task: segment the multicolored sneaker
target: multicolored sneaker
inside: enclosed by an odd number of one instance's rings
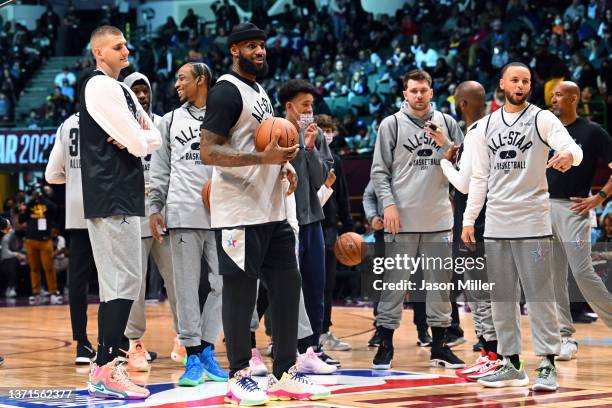
[[[236,372],[232,378],[228,380],[228,389],[224,399],[226,403],[247,406],[265,405],[269,399],[265,391],[261,390],[256,381],[251,378],[251,373],[249,368],[242,369],[243,370]]]
[[[293,366],[289,371],[284,373],[279,381],[271,374],[269,378],[267,393],[269,398],[274,401],[283,400],[316,400],[325,398],[330,395],[330,390],[323,386],[314,384],[308,377],[298,372],[297,367]]]
[[[92,363],[92,368],[89,376],[89,380],[87,386],[90,395],[97,397],[123,399],[146,399],[150,394],[149,390],[135,384],[130,380],[123,364],[115,360],[103,366],[98,366]]]
[[[298,371],[303,374],[330,374],[334,373],[337,369],[336,365],[331,365],[324,362],[319,358],[319,354],[314,352],[313,348],[309,347],[305,353],[298,355],[296,365]]]
[[[487,353],[483,350],[481,350],[481,354],[474,363],[461,369],[456,370],[455,373],[458,377],[465,377],[469,375],[477,372],[485,365],[489,362],[489,357]]]
[[[547,359],[549,358],[544,358],[541,362],[539,366],[536,370],[537,374],[534,384],[531,389],[534,391],[555,391],[559,388],[559,384],[557,382],[557,374],[555,366]]]
[[[204,369],[204,372],[208,378],[212,379],[213,381],[222,382],[228,381],[228,373],[220,367],[218,363],[215,358],[214,349],[213,351],[212,346],[207,346],[202,352],[199,356]]]
[[[519,387],[529,385],[529,379],[524,370],[524,363],[521,359],[519,370],[516,369],[509,359],[504,359],[503,364],[496,370],[489,375],[480,378],[477,382],[486,387],[496,388],[511,387]]]
[[[127,370],[130,371],[145,372],[150,370],[150,366],[146,358],[145,349],[140,341],[136,341],[134,342],[130,342],[130,347],[127,353],[127,363],[128,361]]]
[[[262,357],[259,351],[255,347],[252,350],[252,356],[249,362],[249,366],[251,370],[251,374],[254,376],[264,376],[268,375],[268,370],[266,366],[263,361]]]
[[[179,379],[178,384],[180,386],[196,386],[204,383],[204,368],[202,364],[198,355],[190,355],[187,359],[185,366],[185,371]]]
[[[187,353],[185,347],[181,345],[177,335],[174,340],[174,344],[173,349],[170,356],[172,360],[176,362],[184,365],[186,363],[187,357]]]
[[[503,366],[503,360],[499,359],[495,353],[489,352],[489,361],[485,364],[477,371],[464,377],[467,380],[471,382],[475,382],[482,378],[492,374]]]

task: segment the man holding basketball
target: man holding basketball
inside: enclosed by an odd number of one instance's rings
[[[299,145],[283,148],[278,146],[280,131],[275,131],[273,140],[263,152],[256,152],[253,135],[260,123],[273,115],[272,104],[264,90],[256,81],[257,76],[264,76],[267,70],[265,43],[265,33],[252,23],[242,23],[235,26],[228,39],[233,64],[230,73],[222,76],[209,94],[205,119],[201,127],[201,158],[205,164],[214,165],[211,190],[211,227],[216,229],[220,272],[223,277],[223,297],[222,314],[230,372],[226,401],[247,405],[264,405],[269,398],[320,398],[329,394],[328,390],[314,384],[294,368],[296,359],[298,306],[301,281],[295,256],[295,238],[286,218],[285,201],[282,184],[283,172],[293,181],[291,190],[295,189],[295,171],[285,164],[296,156]],[[268,288],[272,320],[284,323],[273,325],[274,355],[273,374],[269,380],[266,394],[251,377],[248,363],[251,357],[250,322],[255,304],[258,277]]]
[[[227,373],[219,366],[214,357],[213,348],[221,330],[221,292],[222,282],[219,275],[214,232],[210,230],[210,213],[205,208],[200,198],[202,186],[210,177],[212,169],[201,162],[199,152],[200,146],[199,127],[205,116],[208,90],[213,74],[205,63],[187,63],[178,70],[175,87],[183,106],[165,115],[158,126],[162,136],[162,147],[154,153],[151,162],[151,180],[150,193],[151,205],[150,226],[154,239],[161,241],[165,239],[159,232],[168,228],[173,263],[174,281],[176,287],[179,342],[187,349],[185,372],[178,381],[179,386],[196,386],[202,383],[204,376],[216,381],[227,381]],[[207,266],[210,291],[201,310],[199,292],[203,261]]]

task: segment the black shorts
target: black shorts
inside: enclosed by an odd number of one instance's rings
[[[262,225],[241,227],[242,228],[215,230],[219,265],[219,274],[226,275],[244,274],[253,278],[260,278],[262,270],[279,271],[298,269],[295,248],[295,237],[290,224],[286,220]]]

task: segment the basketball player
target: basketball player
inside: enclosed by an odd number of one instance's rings
[[[98,314],[102,343],[98,349],[96,363],[92,367],[88,384],[89,392],[93,395],[120,398],[146,398],[149,394],[148,390],[131,382],[121,364],[116,361],[132,304],[138,297],[142,280],[140,218],[145,215],[144,203],[145,187],[141,158],[159,148],[161,141],[160,134],[130,88],[117,80],[121,69],[129,65],[126,41],[121,31],[113,26],[101,26],[93,31],[90,41],[91,50],[96,62],[96,68],[84,82],[82,90],[83,97],[79,115],[79,132],[81,144],[82,183],[84,211],[97,269],[100,288],[100,306]]]
[[[211,226],[215,229],[219,253],[220,272],[223,276],[223,324],[230,370],[226,400],[245,405],[262,405],[270,398],[319,398],[330,394],[326,388],[315,385],[295,368],[300,277],[295,256],[295,237],[286,219],[285,202],[282,180],[284,170],[291,183],[289,193],[295,189],[295,170],[285,164],[296,156],[299,145],[283,148],[278,146],[279,130],[263,152],[255,151],[253,134],[262,121],[273,116],[273,106],[264,90],[256,81],[257,76],[264,76],[267,70],[265,43],[265,32],[249,22],[235,25],[228,39],[232,60],[232,68],[229,74],[221,76],[209,95],[207,112],[201,128],[201,156],[204,163],[214,165],[211,189]],[[267,286],[272,320],[283,324],[273,324],[274,352],[273,374],[269,380],[267,393],[263,391],[251,377],[249,367],[251,353],[249,329],[256,298],[258,277]]]
[[[593,309],[608,327],[612,328],[612,296],[600,278],[595,272],[592,264],[591,253],[589,210],[598,206],[604,202],[612,191],[612,178],[608,179],[606,185],[595,195],[589,197],[599,158],[604,160],[608,165],[612,164],[612,140],[606,131],[597,124],[577,116],[577,104],[580,99],[580,89],[574,82],[564,81],[557,84],[553,90],[552,99],[553,112],[566,128],[570,135],[582,148],[584,155],[582,164],[563,173],[548,168],[547,177],[550,195],[552,226],[554,236],[556,240],[554,262],[556,298],[558,315],[562,339],[561,348],[556,360],[569,361],[577,355],[577,342],[571,337],[575,330],[571,317],[567,281],[568,262],[580,291]]]
[[[461,233],[463,221],[463,214],[467,201],[467,196],[472,170],[472,152],[473,140],[470,132],[477,126],[476,122],[484,116],[486,106],[485,91],[482,85],[475,81],[464,81],[457,86],[454,93],[457,113],[466,124],[467,130],[464,142],[458,149],[457,170],[451,163],[455,147],[449,149],[441,163],[442,170],[449,181],[455,187],[454,218],[453,235],[459,237]],[[470,381],[475,381],[481,377],[489,374],[501,364],[497,351],[497,339],[492,319],[490,297],[485,291],[467,290],[465,291],[472,313],[476,334],[481,345],[481,354],[475,363],[456,371],[456,375],[464,377]],[[474,252],[470,252],[459,239],[453,243],[454,258],[472,258],[475,266],[478,258],[484,259],[484,252],[482,245]],[[485,209],[483,208],[477,218],[475,225],[476,237],[479,242],[483,242]],[[465,280],[477,280],[486,281],[486,270],[477,270],[473,268],[466,269]]]
[[[175,86],[179,99],[183,103],[181,107],[165,115],[158,126],[162,135],[162,148],[153,154],[151,176],[151,205],[150,228],[156,240],[164,242],[160,232],[168,228],[176,290],[179,342],[186,348],[187,356],[185,371],[178,383],[182,386],[196,386],[204,382],[203,374],[214,381],[227,381],[227,374],[215,360],[213,348],[222,328],[221,313],[221,302],[222,280],[218,273],[217,251],[214,233],[210,228],[210,213],[203,205],[201,197],[202,186],[210,177],[212,169],[200,161],[200,126],[205,116],[209,85],[213,75],[207,65],[202,63],[187,63],[178,70]],[[203,275],[202,264],[203,258],[206,263],[210,288],[204,307],[200,308],[199,286]],[[166,218],[161,213],[165,208]]]
[[[145,183],[145,215],[141,220],[142,252],[142,284],[138,299],[132,306],[125,334],[129,340],[128,359],[128,371],[147,371],[149,367],[148,361],[154,360],[156,353],[147,351],[141,339],[146,329],[145,306],[145,298],[149,255],[152,256],[163,279],[171,309],[175,333],[177,331],[174,282],[172,271],[172,263],[170,247],[167,241],[158,242],[153,240],[148,217],[150,201],[149,196],[149,187],[151,155],[146,155],[142,160]],[[152,112],[151,87],[148,78],[139,72],[134,72],[125,78],[123,82],[133,91],[142,107],[149,116],[154,125],[159,125],[161,117]]]
[[[75,364],[80,365],[87,365],[95,359],[96,353],[88,339],[87,332],[87,298],[89,291],[88,286],[90,274],[95,272],[95,264],[83,211],[83,198],[81,180],[80,142],[79,131],[79,113],[69,116],[61,125],[56,132],[55,143],[51,152],[45,172],[45,179],[52,184],[66,184],[66,200],[65,227],[70,233],[69,263],[68,282],[70,315],[73,336],[73,340],[77,342]]]
[[[518,304],[522,285],[528,305],[535,353],[542,358],[532,390],[552,391],[558,388],[554,358],[559,352],[560,343],[551,265],[552,234],[546,174],[547,166],[565,172],[582,161],[582,151],[571,138],[561,123],[551,112],[542,110],[527,102],[531,89],[531,73],[528,67],[518,62],[511,62],[502,69],[499,83],[505,94],[506,101],[503,107],[480,120],[470,133],[473,143],[472,173],[466,210],[464,214],[462,240],[470,246],[476,242],[474,225],[486,198],[487,204],[484,235],[489,282],[494,284],[491,290],[492,314],[498,341],[497,351],[506,358],[494,373],[478,379],[479,384],[489,387],[524,386],[530,384],[519,356],[521,349],[520,314]],[[547,160],[550,148],[557,150],[553,158]]]
[[[285,109],[285,117],[298,129],[300,145],[306,146],[291,162],[296,171],[299,181],[295,194],[296,213],[299,224],[299,268],[302,279],[302,288],[306,309],[313,334],[298,341],[298,350],[301,355],[297,365],[300,372],[316,374],[330,373],[330,368],[319,359],[316,352],[320,351],[319,339],[321,334],[324,314],[325,270],[325,246],[321,222],[325,217],[317,192],[324,183],[326,176],[333,165],[333,158],[322,133],[315,122],[313,113],[314,87],[304,80],[289,80],[279,87],[277,95],[279,102]],[[332,359],[331,364],[339,365],[338,361]]]
[[[452,226],[453,222],[448,183],[442,172],[439,164],[444,152],[452,146],[452,142],[460,143],[463,138],[460,128],[453,118],[432,108],[430,102],[433,95],[430,76],[426,71],[414,70],[404,75],[404,93],[405,101],[400,111],[384,119],[380,125],[374,153],[371,175],[378,199],[382,202],[384,213],[385,242],[398,244],[386,245],[389,252],[401,245],[401,250],[411,258],[422,254],[430,258],[445,258],[451,256]],[[427,291],[426,298],[427,323],[432,329],[433,340],[429,365],[450,368],[461,368],[466,364],[455,355],[445,343],[447,329],[451,324],[451,305],[447,291]],[[382,340],[373,361],[373,369],[390,369],[393,356],[393,333],[399,327],[406,291],[386,290],[381,293],[376,319],[376,326]],[[452,271],[434,267],[423,269],[423,278],[429,282],[450,282]],[[410,271],[405,269],[393,269],[384,271],[383,282],[397,282],[410,277]]]

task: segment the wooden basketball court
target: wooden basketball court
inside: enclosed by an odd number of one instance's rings
[[[332,377],[317,376],[317,381],[328,384],[345,384],[341,387],[332,387],[331,399],[319,402],[269,403],[273,406],[398,407],[422,408],[430,407],[518,407],[534,405],[548,407],[612,407],[612,332],[599,321],[588,325],[577,325],[576,338],[579,342],[578,360],[557,363],[561,389],[553,393],[532,393],[528,388],[485,389],[477,384],[463,382],[454,376],[453,371],[428,367],[429,349],[416,347],[416,331],[412,323],[412,311],[404,311],[403,326],[395,334],[395,360],[390,375],[382,378],[369,370],[375,350],[366,346],[373,329],[371,308],[334,307],[334,334],[353,345],[353,351],[329,353],[342,362],[343,375]],[[86,384],[88,368],[73,365],[75,349],[72,340],[68,306],[59,306],[0,308],[0,354],[7,360],[0,370],[0,387],[5,394],[8,389],[59,387],[83,389]],[[166,399],[155,399],[156,392],[145,402],[135,401],[142,406],[183,407],[220,405],[225,384],[209,382],[193,389],[173,387],[183,370],[169,356],[173,343],[169,305],[165,303],[147,305],[147,332],[144,338],[146,347],[157,352],[160,356],[152,365],[151,373],[135,374],[134,381],[160,385]],[[461,318],[468,342],[454,349],[466,362],[472,362],[478,355],[471,350],[475,339],[470,313],[462,313]],[[530,353],[532,349],[528,318],[523,316],[523,341],[527,372],[533,382],[538,359]],[[96,314],[98,305],[90,305],[88,330],[93,344],[97,334]],[[12,406],[81,406],[79,404],[40,402],[36,405],[15,402]],[[82,406],[117,406],[117,401],[87,401]],[[217,348],[219,362],[227,369],[224,346],[220,341]],[[258,347],[263,350],[269,341],[261,328],[258,334]]]

